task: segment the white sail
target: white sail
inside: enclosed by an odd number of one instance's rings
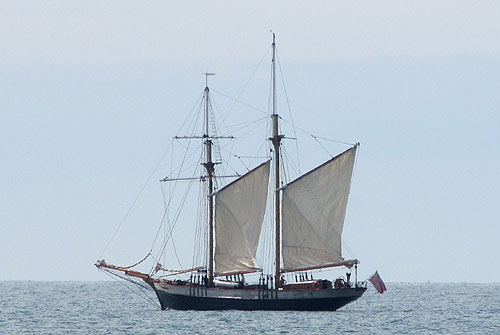
[[[270,160],[269,160],[223,188],[216,195],[215,215],[216,219],[215,228],[216,241],[215,254],[215,274],[220,275],[253,272],[259,270],[255,266],[254,261],[256,253],[266,206],[268,189]]]
[[[332,266],[342,265],[346,263],[342,257],[341,240],[356,151],[355,146],[290,183],[283,189],[282,220],[282,248],[284,271],[304,270]]]

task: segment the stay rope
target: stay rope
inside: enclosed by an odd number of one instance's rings
[[[136,263],[132,265],[128,266],[124,266],[123,268],[129,269],[134,267],[144,262],[148,257],[152,256],[151,252],[147,252],[149,253],[142,259]]]
[[[161,307],[158,302],[145,293],[146,290],[150,291],[153,290],[152,288],[143,284],[137,282],[125,276],[120,275],[111,271],[104,269],[100,269],[118,283],[123,286],[134,294],[147,301],[151,303],[156,308]],[[141,289],[138,291],[134,290],[123,282],[122,279],[138,286]],[[138,293],[141,292],[142,294]]]
[[[156,172],[158,168],[167,154],[171,147],[171,145],[169,145],[162,155],[159,161],[156,165],[138,194],[127,211],[124,217],[119,224],[115,230],[111,238],[106,245],[102,251],[99,258],[102,258],[103,255],[106,251],[114,239],[119,231],[131,212],[138,200],[141,196],[144,191],[149,184],[153,176]]]

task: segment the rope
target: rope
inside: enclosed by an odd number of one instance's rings
[[[188,187],[186,191],[179,207],[176,213],[175,212],[173,223],[168,231],[167,235],[160,249],[159,255],[162,255],[167,245],[169,240],[171,239],[173,230],[175,227],[179,218],[182,207],[183,207],[190,190],[193,183],[194,182],[191,182]]]
[[[169,209],[177,184],[177,182],[175,182],[172,190],[167,204],[166,204],[162,219],[156,233],[151,247],[150,252],[153,250],[154,246],[155,245],[160,232],[163,225]],[[180,165],[178,173],[177,172],[177,177],[179,177],[186,160],[187,152],[189,151],[187,150],[186,150],[181,164]],[[191,143],[191,141],[188,141],[188,149]]]
[[[180,133],[186,124],[188,120],[190,120],[194,111],[197,105],[199,107],[198,110],[200,109],[201,104],[202,100],[203,102],[204,96],[203,94],[198,97],[198,98],[185,119],[178,132],[177,131],[177,135]]]
[[[333,155],[321,144],[316,136],[312,135],[311,135],[322,148],[333,158]]]
[[[163,160],[170,149],[172,145],[169,145],[158,162],[153,170],[149,176],[146,182],[141,189],[139,193],[136,197],[132,204],[129,208],[124,217],[121,221],[118,226],[115,230],[111,238],[102,251],[100,257],[98,258],[102,258],[103,255],[111,243],[114,239],[120,229],[128,217],[138,200],[151,180],[151,179],[160,165]]]
[[[124,266],[123,268],[129,269],[134,267],[140,264],[146,260],[149,256],[153,256],[151,254],[151,252],[147,252],[149,253],[142,259],[136,263],[132,265],[128,266]]]
[[[250,77],[245,84],[238,95],[236,99],[233,100],[233,104],[230,108],[226,114],[223,118],[224,121],[233,109],[236,103],[240,97],[246,89],[248,85],[253,78],[255,74],[260,67],[263,61],[267,56],[269,52],[270,48],[268,47],[265,54],[264,55],[261,59],[256,67]],[[268,114],[266,113],[265,113],[266,115]]]
[[[211,89],[211,91],[221,95],[232,100],[252,109],[259,112],[267,115],[268,113],[258,108],[252,106],[246,103],[239,100],[235,99],[228,95],[214,89]]]
[[[354,144],[357,146],[357,155],[355,155],[355,159],[354,164],[351,181],[351,188],[354,180],[354,176],[356,171],[357,162],[359,154],[359,150],[360,146],[359,143]],[[340,239],[342,240],[342,242],[346,248],[348,253],[350,254],[352,258],[356,258],[354,254],[347,243],[344,239]]]
[[[175,245],[174,240],[172,237],[172,242],[174,253],[176,257],[178,263],[180,267],[180,268],[184,268],[183,267],[180,261]]]
[[[254,124],[263,120],[267,119],[267,115],[266,117],[262,117],[251,121],[244,122],[230,126],[233,127],[240,127],[231,131],[235,133],[247,127],[254,125]],[[227,130],[230,131],[230,127],[226,127]]]
[[[331,139],[319,136],[317,136],[311,133],[304,129],[297,126],[295,126],[297,129],[310,136],[315,137],[319,139],[325,140],[333,142],[351,146],[352,146],[356,145],[353,143]],[[285,119],[281,118],[281,119],[283,122],[291,124],[291,122]]]
[[[294,133],[294,137],[297,137],[295,126],[293,119],[293,116],[291,110],[288,96],[284,80],[284,78],[279,57],[277,47],[276,49],[276,55],[280,72],[281,79],[284,91],[288,109],[290,116],[292,127]],[[300,168],[300,159],[298,145],[298,141],[296,141],[297,162],[299,174],[300,174],[301,169]]]
[[[347,145],[354,146],[355,144],[356,143],[352,143],[336,140],[327,138],[318,136],[315,136],[320,139],[329,141],[338,143]],[[311,136],[313,136],[312,134]]]
[[[130,291],[135,294],[142,298],[144,298],[155,306],[155,308],[161,307],[156,300],[154,300],[144,292],[142,291],[141,290],[142,295],[132,289],[123,282],[117,278],[128,281],[129,282],[136,285],[141,288],[147,290],[153,290],[152,288],[141,284],[131,279],[124,276],[121,276],[108,270],[102,269],[101,270],[121,285],[123,286]]]
[[[245,167],[247,171],[251,171],[250,170],[247,165],[246,166],[241,157],[242,156],[239,156],[235,154],[234,157],[237,157],[243,166]]]

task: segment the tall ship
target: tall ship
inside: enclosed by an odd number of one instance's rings
[[[215,128],[211,110],[211,91],[208,86],[208,77],[213,73],[205,73],[206,83],[200,106],[202,132],[193,136],[176,136],[175,140],[192,140],[201,142],[200,175],[164,177],[161,183],[173,183],[192,180],[200,183],[201,228],[197,229],[198,250],[193,251],[202,256],[192,257],[195,263],[191,268],[173,270],[164,268],[159,261],[148,271],[135,270],[138,263],[131,266],[110,265],[102,258],[95,264],[98,269],[154,290],[162,309],[193,310],[273,310],[334,311],[361,297],[366,290],[366,282],[359,282],[357,276],[359,260],[345,259],[342,252],[342,235],[358,144],[350,145],[346,150],[290,181],[283,179],[283,140],[287,138],[280,132],[280,116],[277,109],[276,84],[276,43],[273,33],[269,113],[266,117],[268,121],[268,155],[245,173],[229,175],[222,174],[220,154],[216,141],[232,140],[233,136],[219,135]],[[318,278],[327,268],[347,268],[346,276],[334,279]],[[268,269],[263,269],[256,260],[261,243],[272,246],[263,253]],[[267,217],[270,223],[270,234],[263,236],[263,225]],[[171,229],[162,235],[167,239],[171,239]],[[159,252],[164,256],[166,248],[164,243]]]

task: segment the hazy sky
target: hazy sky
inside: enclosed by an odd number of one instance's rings
[[[350,250],[361,260],[360,278],[378,270],[386,281],[441,281],[500,282],[500,98],[500,2],[491,1],[180,1],[170,4],[165,1],[0,1],[0,255],[0,280],[107,280],[93,265],[184,120],[201,93],[204,83],[201,73],[207,70],[218,73],[211,81],[212,88],[236,97],[268,49],[271,41],[270,29],[277,34],[280,59],[295,124],[320,136],[361,143],[344,236]],[[147,252],[162,212],[162,196],[157,181],[166,175],[160,167],[120,236],[113,241],[115,262],[132,263]],[[268,76],[257,76],[252,83],[257,86],[262,78],[263,96],[241,98],[257,107],[267,109]],[[182,253],[189,254],[191,246],[177,242]],[[305,146],[306,152],[319,149]]]

